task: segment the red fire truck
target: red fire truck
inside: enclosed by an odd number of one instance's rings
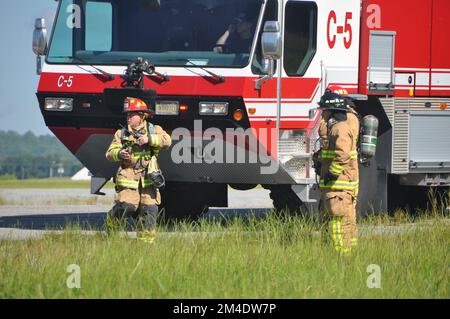
[[[198,214],[211,206],[227,206],[227,188],[247,190],[259,184],[268,189],[277,209],[317,208],[318,190],[310,156],[316,148],[319,111],[315,109],[321,96],[329,85],[339,85],[351,94],[361,115],[374,114],[379,121],[377,154],[368,167],[361,166],[360,189],[360,212],[384,211],[399,207],[416,207],[426,204],[426,190],[430,185],[441,191],[450,185],[450,54],[449,40],[450,0],[126,0],[59,0],[59,6],[48,45],[44,19],[37,19],[32,48],[38,57],[38,71],[41,75],[37,96],[46,125],[92,174],[91,193],[98,194],[105,183],[114,176],[117,166],[106,161],[104,155],[115,131],[125,120],[121,112],[123,98],[131,95],[145,99],[157,110],[153,122],[172,132],[173,146],[169,151],[161,152],[159,161],[167,181],[163,206],[171,214]]]

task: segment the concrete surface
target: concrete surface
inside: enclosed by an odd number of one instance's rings
[[[40,238],[48,229],[55,230],[62,229],[71,224],[76,224],[87,230],[97,230],[102,229],[107,211],[111,208],[113,202],[114,190],[109,188],[103,191],[107,194],[98,198],[96,204],[91,205],[81,204],[76,206],[73,202],[83,202],[91,199],[96,195],[91,195],[87,189],[0,189],[0,197],[12,204],[0,206],[0,239],[19,239]],[[229,208],[212,208],[204,217],[214,217],[244,215],[250,213],[261,216],[267,213],[273,206],[267,190],[259,188],[247,191],[239,191],[229,188]],[[66,201],[70,204],[62,204]]]

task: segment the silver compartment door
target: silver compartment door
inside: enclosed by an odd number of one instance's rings
[[[450,112],[446,111],[439,112],[410,112],[410,128],[409,151],[410,167],[411,171],[416,170],[434,172],[432,171],[445,172],[450,172]]]
[[[370,38],[369,61],[368,75],[369,89],[370,92],[392,92],[394,85],[394,66],[395,44],[395,39],[396,33],[389,31],[370,31]]]

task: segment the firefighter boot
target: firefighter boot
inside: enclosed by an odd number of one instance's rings
[[[137,236],[138,239],[143,241],[147,243],[153,243],[156,235],[156,224],[158,212],[158,207],[155,205],[142,205],[140,208],[139,222],[140,228],[144,228],[142,231],[138,231]]]

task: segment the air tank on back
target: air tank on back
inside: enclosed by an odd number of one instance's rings
[[[371,115],[367,115],[362,119],[361,124],[361,131],[362,131],[360,143],[360,154],[362,163],[367,162],[369,159],[375,156],[377,143],[379,121],[375,116]]]

